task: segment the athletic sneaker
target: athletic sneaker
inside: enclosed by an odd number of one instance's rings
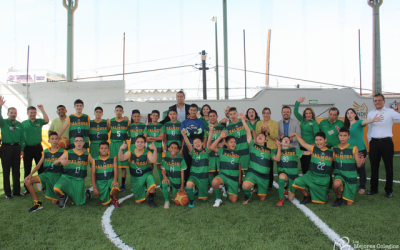
[[[43,208],[42,203],[39,199],[38,201],[34,201],[34,205],[27,211],[29,212],[34,212]]]
[[[255,188],[252,190],[252,194],[256,194],[257,192],[257,188]]]
[[[311,196],[304,196],[304,199],[299,203],[304,205],[311,202]]]
[[[343,198],[337,198],[333,204],[332,203],[332,207],[337,207],[343,204]]]
[[[244,205],[249,203],[251,199],[251,197],[247,197],[245,194],[244,199],[242,203],[243,205],[244,203]]]
[[[164,209],[169,209],[170,202],[169,204],[169,202],[165,202],[164,207]]]
[[[285,199],[279,199],[278,203],[275,205],[278,207],[282,207],[284,203]]]
[[[68,201],[68,197],[69,196],[65,195],[64,196],[59,198],[59,201],[58,208],[64,208],[66,204],[67,199]]]
[[[221,189],[221,190],[223,194],[222,193],[223,197],[227,197],[228,196],[226,192],[225,186],[224,185]]]
[[[213,207],[218,207],[222,204],[222,200],[220,199],[216,199],[214,204]]]
[[[149,197],[148,199],[148,203],[151,208],[157,208],[157,206],[155,202],[154,201],[154,197]]]
[[[239,186],[238,191],[239,194],[241,190]]]
[[[194,205],[195,201],[193,200],[189,200],[189,202],[188,207],[192,207],[190,208],[194,207]]]
[[[212,187],[208,190],[208,194],[212,194],[213,192],[213,188]]]
[[[25,196],[30,193],[28,191],[26,188],[25,190],[21,195],[21,196]]]
[[[91,199],[91,193],[89,189],[86,189],[85,194],[86,198],[86,202],[87,201]]]
[[[120,208],[120,205],[118,199],[112,199],[112,204],[113,204],[115,208]]]
[[[125,192],[126,190],[126,184],[121,184],[120,186],[120,190],[121,192]]]
[[[90,192],[93,192],[94,190],[93,186],[92,186],[89,188]]]
[[[284,195],[288,195],[288,190],[285,190],[284,193]]]

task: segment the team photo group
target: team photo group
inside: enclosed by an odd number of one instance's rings
[[[158,189],[166,201],[163,206],[166,210],[171,206],[170,201],[181,206],[195,207],[195,202],[205,202],[210,195],[214,200],[213,207],[219,207],[224,202],[238,203],[238,192],[244,192],[243,204],[247,204],[257,195],[259,201],[264,201],[273,186],[274,174],[278,176],[278,194],[277,207],[283,207],[286,198],[291,202],[295,196],[300,197],[300,204],[328,202],[331,188],[336,199],[331,206],[336,207],[343,204],[354,205],[356,193],[370,195],[378,195],[379,164],[382,159],[386,172],[385,197],[392,198],[394,147],[392,129],[394,120],[400,119],[397,101],[394,108],[385,108],[385,97],[381,94],[376,94],[373,99],[375,109],[369,112],[366,120],[361,120],[354,109],[340,110],[334,107],[329,109],[329,117],[318,123],[313,109],[307,106],[301,114],[299,108],[305,97],[294,100],[294,108],[283,106],[281,110],[271,110],[267,107],[249,107],[245,110],[227,106],[224,111],[217,111],[207,104],[200,107],[195,104],[185,104],[185,92],[179,91],[176,95],[176,104],[168,108],[164,107],[144,115],[137,109],[126,111],[122,105],[115,106],[114,118],[103,118],[103,107],[94,107],[94,120],[84,113],[84,101],[79,99],[74,102],[75,113],[68,116],[66,108],[63,104],[56,106],[58,117],[50,122],[43,105],[27,107],[28,120],[17,122],[17,108],[7,107],[7,119],[0,115],[1,141],[1,159],[5,197],[9,199],[30,194],[33,199],[33,205],[28,212],[40,210],[45,202],[38,199],[36,191],[43,191],[46,198],[59,208],[64,208],[68,199],[76,206],[83,205],[90,200],[119,208],[118,196],[120,192],[128,192],[126,185],[127,174],[130,174],[131,190],[136,203],[148,202],[150,208],[156,208],[155,196]],[[50,123],[47,148],[43,150],[42,126]],[[371,163],[370,189],[366,191],[366,159]],[[20,177],[21,158],[24,166],[24,190],[21,190]],[[271,112],[280,112],[283,120],[277,121],[270,120]],[[92,187],[85,187],[85,178],[90,175]],[[7,101],[0,95],[0,110]],[[364,126],[368,126],[367,141],[364,140]],[[43,119],[37,118],[37,108],[41,111]],[[345,119],[338,119],[342,112]],[[11,187],[10,178],[11,172],[13,182]],[[36,164],[32,170],[33,160]]]

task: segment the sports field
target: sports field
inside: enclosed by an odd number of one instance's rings
[[[243,193],[239,193],[239,203],[231,204],[225,197],[220,208],[212,208],[215,198],[214,194],[210,194],[207,203],[196,199],[194,208],[182,207],[171,204],[170,209],[163,209],[164,200],[161,191],[157,189],[156,202],[159,207],[151,210],[146,202],[138,206],[131,197],[121,204],[121,208],[113,211],[110,221],[115,232],[124,243],[135,249],[332,249],[333,243],[303,212],[290,202],[286,201],[283,207],[279,208],[275,206],[278,200],[278,189],[272,188],[265,202],[260,202],[256,196],[248,205],[242,205]],[[38,192],[39,199],[43,201],[44,209],[31,213],[26,212],[33,204],[31,194],[24,197],[15,197],[11,200],[5,199],[1,171],[0,176],[0,249],[117,249],[104,233],[101,222],[102,217],[108,206],[102,206],[97,196],[81,207],[72,206],[70,199],[64,209],[59,209],[51,204],[50,200],[45,199],[43,192]],[[355,204],[351,206],[343,205],[337,208],[330,207],[336,197],[331,189],[328,204],[306,204],[307,207],[341,237],[348,237],[351,246],[360,245],[400,245],[400,183],[394,183],[393,198],[384,198],[384,181],[379,181],[379,195],[370,196],[357,194]],[[400,157],[394,157],[394,180],[400,181]],[[383,161],[380,168],[380,180],[385,178]],[[367,177],[370,177],[370,165],[367,159]],[[91,186],[90,178],[86,178],[86,188]],[[120,198],[133,192],[127,191],[120,194]],[[128,176],[127,181],[127,190],[130,190],[130,181]],[[296,198],[300,200],[304,197],[296,192]],[[367,191],[369,188],[369,181],[367,181]],[[154,175],[158,181],[156,171]]]

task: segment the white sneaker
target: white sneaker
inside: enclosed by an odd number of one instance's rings
[[[213,192],[213,188],[212,187],[208,190],[208,194],[212,194]]]
[[[241,189],[239,187],[238,189],[238,193],[240,193]]]
[[[218,207],[222,204],[222,200],[220,199],[216,199],[214,204],[213,207]]]
[[[93,186],[89,188],[90,192],[94,192],[94,190]]]
[[[169,202],[165,202],[164,207],[164,209],[168,209],[170,204]]]
[[[222,193],[223,197],[227,197],[228,196],[226,192],[225,186],[224,185],[221,189],[223,194]]]

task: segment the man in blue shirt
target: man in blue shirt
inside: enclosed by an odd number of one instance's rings
[[[200,138],[202,142],[204,138],[204,122],[197,118],[198,108],[199,107],[195,104],[191,104],[189,110],[189,118],[183,121],[180,128],[181,132],[184,128],[186,130],[189,141],[193,146],[193,140],[196,138]],[[185,184],[189,177],[192,158],[189,154],[189,151],[185,143],[183,147],[182,153],[187,166],[187,168],[185,171]]]

